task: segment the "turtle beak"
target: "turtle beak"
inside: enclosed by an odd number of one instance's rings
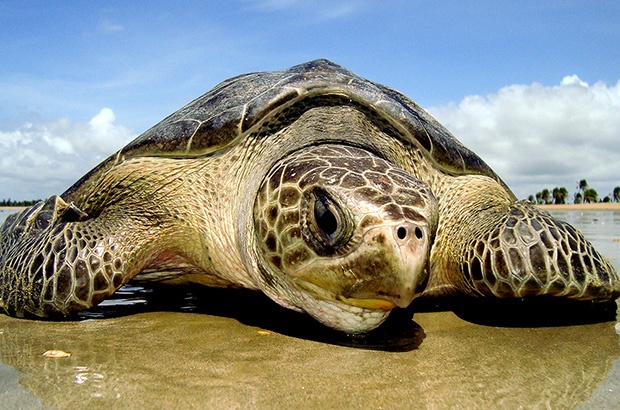
[[[312,263],[294,275],[303,281],[317,286],[334,295],[336,299],[349,305],[367,309],[388,311],[395,307],[407,307],[426,284],[427,274],[426,264],[428,260],[430,241],[429,227],[409,221],[370,227],[362,233],[362,239],[358,247],[347,255],[324,264],[317,260],[318,266]]]
[[[426,267],[430,246],[429,230],[426,226],[410,222],[403,222],[390,226],[385,226],[370,228],[364,235],[364,243],[371,247],[380,247],[389,263],[389,269],[380,269],[379,265],[375,268],[371,263],[369,267],[372,278],[367,289],[357,291],[352,296],[356,299],[361,300],[378,297],[382,300],[393,303],[397,307],[406,308],[424,287],[427,281],[427,272]]]

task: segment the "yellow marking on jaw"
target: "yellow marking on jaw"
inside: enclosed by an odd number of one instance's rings
[[[396,304],[390,301],[382,299],[367,299],[347,298],[343,296],[338,296],[338,299],[343,302],[350,305],[363,308],[377,310],[390,310],[396,307]]]

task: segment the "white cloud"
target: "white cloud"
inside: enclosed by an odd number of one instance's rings
[[[92,132],[92,136],[89,141],[99,152],[106,153],[110,153],[117,150],[127,143],[132,134],[128,128],[114,124],[116,117],[111,108],[102,108],[98,114],[89,121],[89,128]]]
[[[124,26],[120,24],[114,23],[108,20],[102,22],[100,26],[100,30],[104,33],[112,33],[119,32],[124,30]]]
[[[45,121],[27,122],[13,130],[0,131],[0,198],[27,199],[43,198],[53,194],[60,194],[82,175],[102,160],[136,137],[129,128],[114,124],[115,116],[111,109],[105,107],[87,123],[74,123],[67,119],[60,119]]]
[[[430,112],[460,140],[484,159],[508,184],[520,198],[524,198],[543,189],[564,186],[573,193],[577,181],[585,178],[603,197],[620,184],[620,81],[612,87],[600,82],[590,86],[576,75],[564,77],[558,86],[547,87],[537,83],[529,85],[513,85],[502,88],[496,93],[483,96],[476,95],[467,97],[457,104],[431,108]]]

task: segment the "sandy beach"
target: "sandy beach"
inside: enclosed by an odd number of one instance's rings
[[[22,207],[4,206],[0,206],[0,211],[20,211],[26,207]]]
[[[541,208],[547,210],[573,210],[571,211],[588,210],[604,211],[613,210],[620,210],[620,203],[609,202],[605,203],[597,203],[577,204],[545,205],[537,205]]]

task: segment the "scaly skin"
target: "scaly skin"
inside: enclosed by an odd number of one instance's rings
[[[440,201],[440,222],[430,259],[431,277],[424,297],[448,296],[462,294],[473,296],[488,296],[500,298],[523,298],[535,296],[549,296],[585,300],[611,300],[620,296],[620,281],[612,264],[599,254],[581,233],[568,224],[560,221],[526,201],[517,201],[509,195],[498,195],[499,189],[497,182],[487,177],[474,175],[454,178]]]
[[[122,220],[118,217],[90,219],[80,211],[71,207],[59,197],[55,196],[7,220],[0,231],[2,263],[0,271],[0,300],[7,313],[20,317],[29,316],[43,317],[65,315],[94,306],[108,297],[137,273],[148,260],[144,258],[151,252],[147,237],[131,227],[140,225],[137,221]]]
[[[116,168],[116,173],[100,180],[98,184],[89,185],[80,202],[70,206],[62,198],[55,196],[6,220],[0,232],[0,300],[7,312],[12,315],[45,317],[64,316],[93,306],[105,299],[137,274],[155,265],[164,272],[168,269],[182,274],[192,269],[206,270],[195,244],[200,243],[193,219],[184,217],[196,213],[189,203],[174,208],[168,199],[178,186],[179,172],[174,181],[164,172],[153,178],[154,169],[170,160],[146,160],[130,161]]]

